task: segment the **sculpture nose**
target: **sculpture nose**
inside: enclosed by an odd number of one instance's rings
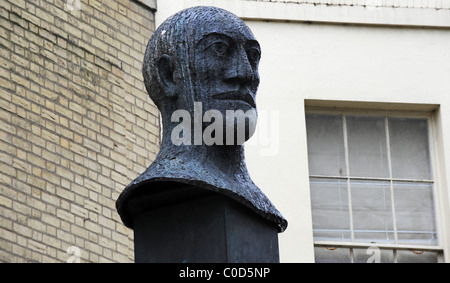
[[[225,76],[225,81],[232,84],[236,84],[240,87],[246,87],[252,84],[255,77],[254,71],[250,63],[246,52],[243,47],[238,47],[233,57],[232,63],[226,71]]]

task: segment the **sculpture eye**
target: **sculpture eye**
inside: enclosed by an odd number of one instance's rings
[[[247,54],[249,61],[253,62],[257,62],[259,61],[261,56],[260,51],[256,48],[251,48],[247,50]]]
[[[222,41],[218,41],[210,45],[210,47],[215,54],[220,57],[221,57],[225,56],[228,52],[229,47],[228,44]]]

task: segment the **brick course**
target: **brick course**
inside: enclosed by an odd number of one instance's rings
[[[154,29],[154,10],[137,0],[113,0],[109,1],[81,0],[80,10],[70,9],[66,0],[0,0],[0,232],[0,262],[64,262],[73,260],[72,246],[80,250],[80,262],[131,262],[134,256],[132,231],[123,226],[115,209],[115,201],[125,186],[152,162],[159,148],[159,124],[158,111],[146,94],[141,73],[143,55],[146,44]]]

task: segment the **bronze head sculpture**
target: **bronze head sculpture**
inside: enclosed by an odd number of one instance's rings
[[[131,200],[145,195],[154,206],[160,201],[168,201],[163,197],[165,189],[186,185],[206,191],[223,194],[249,208],[265,219],[275,224],[280,232],[286,230],[287,222],[269,200],[252,181],[246,168],[243,144],[253,133],[256,122],[256,93],[259,83],[258,66],[261,54],[259,43],[245,23],[235,15],[225,10],[213,7],[193,7],[182,11],[169,18],[159,26],[149,41],[144,59],[143,70],[144,82],[150,97],[161,112],[163,132],[160,152],[149,168],[125,188],[116,203],[118,211],[125,225],[133,228],[132,214],[135,209]],[[191,194],[188,189],[184,195]]]

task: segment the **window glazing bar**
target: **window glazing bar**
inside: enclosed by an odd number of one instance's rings
[[[398,244],[398,235],[396,217],[396,213],[394,195],[394,187],[392,179],[393,175],[392,172],[391,153],[390,142],[389,127],[388,118],[389,117],[385,116],[385,128],[386,142],[387,154],[390,183],[391,205],[393,221],[394,239],[395,244]],[[397,253],[394,253],[394,262],[397,262]]]
[[[351,240],[354,241],[354,232],[352,204],[351,188],[350,179],[347,178],[347,190],[349,215]],[[342,115],[343,119],[343,127],[344,149],[345,155],[346,171],[349,176],[350,174],[349,158],[348,143],[347,128],[346,117],[345,115]],[[353,254],[351,250],[351,257],[353,263]]]
[[[390,244],[374,243],[354,242],[350,242],[328,241],[314,241],[314,246],[334,247],[337,248],[341,247],[346,248],[362,248],[377,247],[381,249],[402,250],[409,250],[438,251],[442,251],[444,247],[440,246],[414,245],[408,245]]]
[[[434,183],[434,180],[424,179],[408,179],[390,178],[370,177],[359,177],[349,176],[351,177],[345,176],[335,176],[329,175],[331,176],[323,175],[311,175],[308,177],[312,178],[335,179],[347,180],[346,179],[355,180],[359,180],[380,181],[387,181],[402,182],[423,183]]]

